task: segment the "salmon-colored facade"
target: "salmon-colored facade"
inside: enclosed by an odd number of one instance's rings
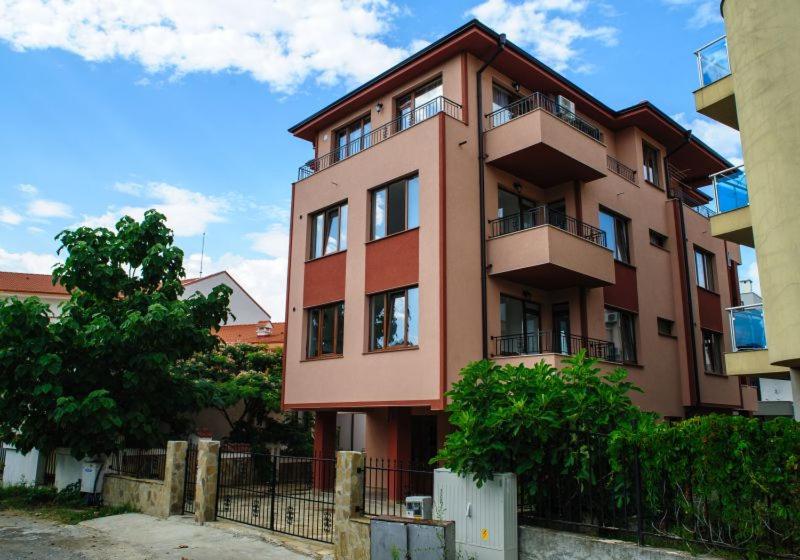
[[[740,261],[738,246],[711,237],[707,218],[696,211],[707,200],[697,189],[711,173],[728,167],[728,163],[649,103],[614,111],[479,23],[471,22],[292,128],[290,132],[313,143],[316,158],[303,166],[293,187],[283,404],[286,409],[366,412],[366,448],[370,456],[426,461],[447,432],[444,395],[467,363],[485,357],[501,363],[560,363],[564,356],[585,346],[605,369],[623,366],[644,392],[633,396],[642,407],[671,418],[710,410],[749,411],[753,407],[749,388],[724,375],[720,357],[730,337],[721,310],[736,303],[729,279]],[[335,416],[319,415],[315,443],[321,453],[335,436]]]

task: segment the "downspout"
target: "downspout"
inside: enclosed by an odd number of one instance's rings
[[[691,336],[689,341],[692,354],[692,358],[689,363],[694,382],[694,392],[692,399],[694,405],[699,407],[702,403],[700,391],[699,370],[697,359],[696,327],[693,306],[691,276],[689,267],[688,244],[684,214],[683,201],[678,197],[671,197],[677,200],[680,220],[680,239],[683,244],[684,280],[687,302],[687,319],[689,323]],[[665,176],[669,194],[670,182],[670,174],[668,162],[669,158],[682,148],[690,143],[692,133],[689,129],[682,143],[665,155]]]
[[[483,64],[476,73],[477,101],[478,160],[479,174],[480,243],[481,269],[481,321],[482,343],[482,358],[487,360],[489,355],[488,346],[488,320],[487,297],[487,266],[485,188],[485,163],[483,126],[484,120],[482,98],[483,98],[481,77],[484,71],[504,49],[506,44],[506,34],[501,34],[498,39],[497,48],[488,61]]]

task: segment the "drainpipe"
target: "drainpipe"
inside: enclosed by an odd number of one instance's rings
[[[680,221],[680,239],[683,244],[684,276],[685,291],[687,296],[687,319],[689,323],[691,336],[689,342],[692,354],[689,364],[694,382],[694,393],[691,398],[696,407],[702,404],[700,391],[699,370],[697,358],[696,326],[693,307],[691,275],[689,267],[688,244],[685,221],[683,203],[679,197],[672,197],[677,199]],[[690,142],[692,135],[691,129],[686,134],[683,142],[665,155],[665,177],[669,193],[670,175],[668,162],[669,158]]]
[[[488,346],[488,320],[487,297],[487,266],[485,188],[485,163],[483,126],[484,120],[482,101],[483,96],[481,78],[484,71],[504,49],[506,44],[506,34],[501,34],[498,39],[497,48],[488,61],[484,63],[476,73],[477,101],[478,160],[479,172],[480,241],[481,269],[481,321],[482,343],[482,358],[487,360],[489,355]]]

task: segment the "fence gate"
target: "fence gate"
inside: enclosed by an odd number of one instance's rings
[[[187,448],[185,467],[184,492],[183,514],[195,513],[195,495],[196,485],[197,467],[198,447],[190,443]]]
[[[335,460],[303,457],[274,456],[269,454],[251,452],[248,446],[238,446],[232,444],[221,448],[220,455],[218,491],[216,510],[217,518],[239,522],[287,534],[329,543],[333,542],[333,523],[335,468]]]

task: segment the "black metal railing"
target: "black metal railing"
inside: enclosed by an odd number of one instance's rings
[[[43,475],[43,486],[52,486],[55,484],[56,466],[56,459],[57,455],[55,449],[46,456],[44,464]]]
[[[339,162],[376,145],[399,133],[435,116],[442,113],[457,119],[461,120],[461,105],[445,97],[440,96],[406,113],[352,141],[345,145],[339,146],[322,156],[308,162],[299,168],[298,175],[298,180],[304,179]]]
[[[292,457],[257,453],[237,447],[222,447],[220,457],[216,517],[295,536],[329,543],[333,541],[334,488],[336,459],[301,457]]]
[[[667,192],[669,198],[678,199],[685,206],[691,210],[707,219],[713,216],[717,213],[714,209],[705,204],[695,195],[694,196],[687,191],[688,187],[679,186],[671,186]]]
[[[116,473],[141,479],[164,480],[165,475],[166,459],[167,452],[165,447],[142,449],[125,449],[111,456],[111,469]]]
[[[405,463],[400,461],[372,458],[365,458],[365,463],[363,481],[363,506],[362,510],[365,515],[380,515],[403,516],[405,509],[405,499],[410,496],[433,496],[433,467],[426,464]]]
[[[195,503],[197,471],[198,446],[191,443],[189,443],[187,447],[185,466],[184,489],[184,495],[183,514],[195,513]]]
[[[538,109],[542,109],[576,129],[599,142],[603,142],[603,134],[597,126],[588,122],[573,112],[558,104],[556,100],[551,98],[540,92],[536,92],[526,97],[518,100],[502,108],[485,115],[487,119],[487,131],[495,128]]]
[[[553,210],[544,205],[526,211],[501,218],[490,220],[491,238],[543,225],[551,225],[598,245],[606,248],[606,233],[600,229],[580,221],[559,211]]]
[[[614,173],[634,184],[637,184],[636,175],[636,171],[633,169],[625,165],[610,155],[607,155],[607,168]]]
[[[552,353],[558,353],[571,355],[577,354],[579,350],[585,349],[588,356],[608,361],[618,362],[621,357],[613,342],[583,336],[562,331],[536,331],[531,333],[506,335],[492,337],[494,344],[494,356],[497,357]]]

